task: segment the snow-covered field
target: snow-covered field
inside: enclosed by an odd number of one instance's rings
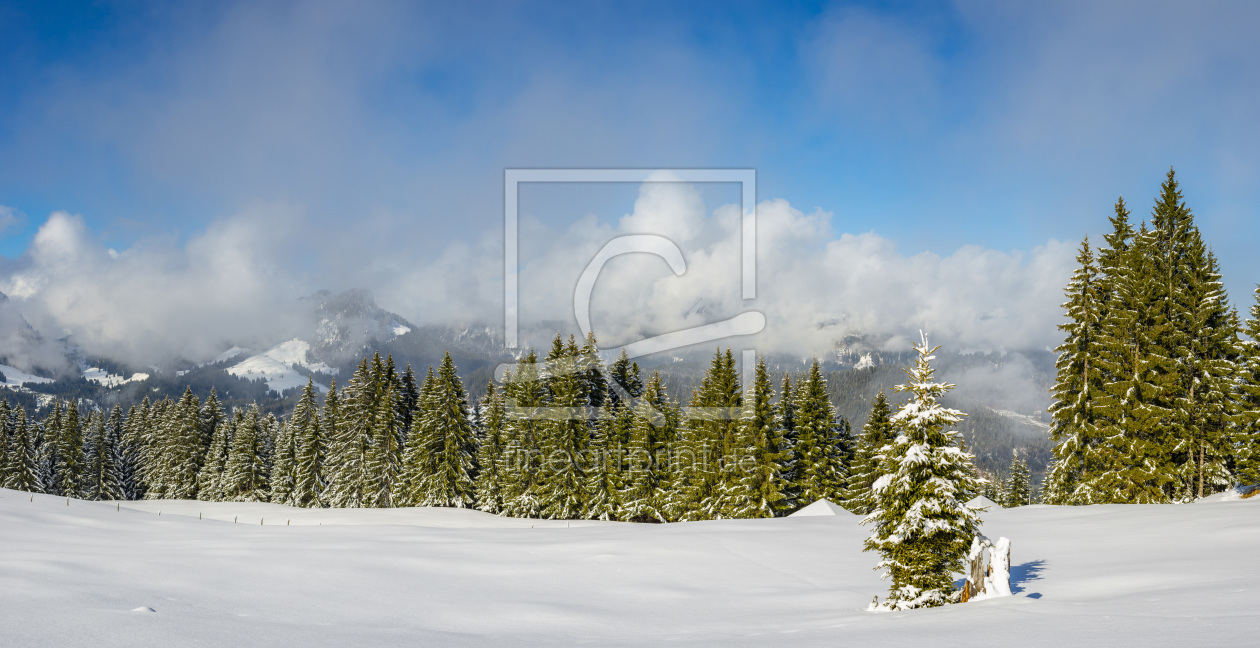
[[[502,519],[471,511],[425,509],[314,511],[267,505],[184,502],[100,503],[0,490],[0,646],[353,646],[609,644],[773,645],[1144,646],[1255,645],[1260,625],[1260,498],[1170,506],[1029,507],[986,513],[986,534],[1011,537],[1014,596],[929,610],[873,615],[862,610],[887,587],[871,568],[876,556],[859,551],[867,530],[850,514],[657,525],[571,523]]]
[[[278,345],[260,354],[251,356],[227,369],[228,374],[249,379],[264,378],[269,389],[279,392],[296,387],[305,387],[308,381],[307,376],[293,369],[293,365],[301,366],[311,371],[335,375],[336,370],[323,363],[308,363],[307,357],[310,346],[308,342],[298,339],[293,339]],[[227,355],[239,347],[235,347],[215,360],[222,358],[229,359],[236,355]],[[326,387],[316,384],[317,388],[326,392]]]

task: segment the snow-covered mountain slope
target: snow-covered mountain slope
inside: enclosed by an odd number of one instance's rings
[[[3,373],[4,379],[1,384],[12,387],[19,387],[26,383],[33,383],[40,384],[53,382],[53,379],[42,377],[24,372],[14,367],[6,365],[0,364],[0,373]]]
[[[311,372],[336,375],[337,370],[321,362],[310,361],[308,353],[311,347],[309,343],[300,339],[293,339],[280,344],[260,354],[251,356],[227,369],[229,374],[249,379],[263,378],[270,389],[279,392],[296,387],[304,387],[308,381],[308,373],[294,369],[294,365]],[[320,385],[321,392],[325,389]]]
[[[868,530],[857,515],[680,523],[518,528],[520,522],[470,511],[410,509],[387,513],[415,520],[445,518],[441,525],[396,524],[370,509],[312,512],[342,520],[336,525],[284,524],[301,513],[281,506],[261,517],[256,504],[222,504],[208,520],[211,504],[165,502],[161,513],[0,489],[0,644],[32,647],[165,645],[238,646],[447,646],[622,645],[787,646],[983,645],[1184,646],[1253,644],[1260,593],[1260,499],[1175,506],[1022,507],[985,513],[985,534],[1011,538],[1013,596],[926,610],[885,614],[864,612],[873,595],[885,596],[887,585],[872,568],[878,557],[860,550]]]
[[[125,377],[119,374],[112,374],[108,370],[96,367],[89,367],[82,370],[82,374],[84,378],[90,381],[96,382],[106,387],[115,387],[132,382],[147,380],[150,376],[146,373],[136,372],[129,377]]]

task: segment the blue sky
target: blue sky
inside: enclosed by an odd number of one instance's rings
[[[961,2],[951,3],[338,3],[127,3],[0,3],[0,206],[0,251],[9,267],[20,267],[37,230],[54,210],[79,215],[91,241],[119,250],[184,245],[221,222],[247,213],[295,228],[276,263],[306,286],[347,287],[373,279],[354,270],[382,254],[411,255],[421,264],[492,239],[502,217],[502,172],[506,167],[755,167],[759,199],[781,198],[803,213],[830,213],[826,237],[873,232],[908,257],[924,251],[947,257],[966,245],[1007,252],[1102,235],[1114,198],[1123,193],[1138,217],[1146,216],[1165,171],[1173,164],[1207,239],[1219,254],[1232,297],[1245,304],[1260,275],[1260,127],[1260,48],[1253,43],[1260,6],[1250,3]],[[587,209],[610,222],[634,209],[634,192],[613,191]],[[567,227],[574,209],[539,198],[529,215],[560,232]],[[709,209],[727,194],[715,189]]]

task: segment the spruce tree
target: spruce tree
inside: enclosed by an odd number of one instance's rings
[[[429,411],[425,412],[425,420],[422,429],[424,458],[430,467],[420,479],[418,491],[413,497],[423,506],[472,507],[475,501],[476,439],[469,421],[467,397],[449,352],[446,353],[435,377]]]
[[[1236,459],[1235,477],[1243,485],[1260,484],[1260,285],[1253,291],[1253,303],[1250,308],[1250,317],[1246,321],[1244,330],[1247,338],[1240,343],[1239,386],[1236,402],[1236,422],[1234,443]]]
[[[891,444],[895,439],[894,429],[891,420],[891,408],[882,389],[873,400],[871,412],[858,439],[847,483],[844,505],[852,512],[866,516],[875,508],[876,500],[872,490],[872,485],[884,472],[879,459],[885,446]]]
[[[634,417],[628,400],[612,400],[605,410],[605,414],[591,431],[585,463],[584,506],[583,517],[588,519],[605,520],[618,519],[621,500],[619,496],[622,472],[623,449],[617,440],[624,435],[628,438],[633,425]]]
[[[264,458],[265,426],[256,403],[243,414],[238,409],[234,424],[235,429],[229,455],[222,479],[221,488],[225,501],[259,502],[267,500],[267,472]]]
[[[269,502],[279,504],[288,504],[293,494],[295,479],[295,431],[291,420],[281,426],[278,437],[275,442],[273,462],[269,474]]]
[[[779,399],[775,409],[775,414],[778,426],[782,431],[785,443],[782,464],[783,476],[786,482],[785,497],[785,504],[789,512],[798,508],[802,505],[798,486],[800,482],[800,471],[801,467],[797,450],[796,407],[796,392],[789,374],[785,372],[779,393]]]
[[[1095,359],[1099,354],[1101,315],[1098,272],[1087,238],[1077,258],[1079,266],[1070,281],[1066,293],[1068,301],[1063,304],[1069,322],[1058,326],[1065,334],[1065,341],[1057,349],[1057,381],[1052,390],[1054,401],[1050,408],[1053,420],[1050,437],[1056,442],[1053,470],[1048,472],[1047,479],[1052,482],[1056,493],[1062,493],[1063,501],[1054,502],[1061,504],[1074,503],[1073,493],[1087,469],[1086,462],[1093,454],[1100,441],[1098,434],[1098,423],[1094,410],[1095,401],[1102,391],[1103,374]],[[1123,207],[1123,201],[1117,204],[1118,218]]]
[[[199,416],[200,404],[188,387],[182,397],[168,411],[161,424],[160,441],[161,452],[155,456],[159,466],[162,497],[166,499],[194,499],[196,494],[198,470],[198,454],[204,454],[201,448],[201,435],[199,427]]]
[[[393,506],[396,494],[402,502],[406,502],[403,457],[403,420],[399,413],[400,394],[396,385],[386,380],[380,394],[376,399],[377,403],[366,460],[367,487],[365,491],[365,506],[388,508]]]
[[[725,469],[733,460],[732,448],[736,430],[736,421],[742,405],[742,397],[733,357],[728,348],[725,354],[719,349],[715,354],[700,386],[693,394],[681,434],[679,449],[674,458],[678,465],[675,482],[676,490],[668,508],[671,519],[686,520],[709,519],[722,516],[720,497],[730,476]]]
[[[1172,478],[1167,467],[1166,424],[1171,418],[1166,396],[1169,381],[1166,370],[1167,350],[1161,349],[1159,341],[1167,324],[1157,304],[1157,273],[1153,261],[1155,235],[1143,225],[1136,234],[1122,261],[1112,268],[1106,282],[1109,295],[1100,330],[1098,363],[1107,380],[1094,406],[1098,419],[1100,443],[1085,462],[1089,469],[1082,477],[1072,497],[1076,503],[1157,503],[1167,501],[1164,487]]]
[[[320,420],[316,390],[312,379],[308,379],[308,383],[293,412],[290,422],[294,430],[295,438],[294,489],[289,503],[301,507],[317,507],[322,505],[326,486],[325,473],[327,458],[327,451],[325,439]],[[335,381],[329,393],[331,399],[335,386]]]
[[[84,478],[84,435],[78,400],[72,400],[65,404],[64,416],[60,418],[59,429],[55,430],[56,455],[54,465],[56,494],[74,497],[81,497]]]
[[[140,472],[141,468],[140,464],[141,458],[140,441],[132,426],[132,418],[138,418],[137,407],[134,405],[129,408],[126,418],[120,416],[116,422],[112,413],[110,421],[111,432],[117,439],[115,446],[117,455],[116,466],[119,472],[119,483],[122,489],[121,499],[132,500],[140,499],[143,495],[143,489]]]
[[[0,398],[0,488],[7,482],[10,468],[10,456],[15,450],[16,445],[13,437],[14,427],[10,409],[7,398]]]
[[[339,486],[338,481],[342,474],[341,461],[345,454],[343,444],[345,443],[339,393],[334,379],[330,385],[319,420],[321,436],[327,455],[322,474],[325,481],[320,498],[320,506],[336,506],[335,497]]]
[[[583,393],[583,380],[578,365],[579,352],[572,336],[567,346],[557,334],[547,360],[548,376],[546,380],[551,411],[543,423],[541,475],[537,478],[540,486],[539,497],[543,504],[542,516],[553,519],[579,519],[583,511],[584,480],[582,461],[587,445],[586,412],[586,397]]]
[[[727,515],[733,518],[765,518],[774,517],[787,510],[787,496],[788,484],[784,474],[783,462],[786,455],[786,441],[774,410],[774,393],[763,356],[757,362],[753,380],[738,427],[737,460],[735,464],[735,478],[730,484],[725,498],[728,503]]]
[[[628,421],[620,421],[620,425],[629,425],[628,437],[624,451],[621,473],[614,476],[617,486],[617,512],[620,519],[644,522],[660,522],[666,520],[661,489],[661,481],[664,473],[658,464],[660,449],[658,440],[665,436],[668,425],[666,395],[658,373],[654,373],[648,382],[639,400],[624,412],[629,414]]]
[[[539,497],[540,488],[538,480],[542,458],[540,447],[543,431],[539,408],[547,406],[547,391],[538,367],[536,353],[531,349],[517,364],[517,373],[510,378],[505,388],[505,402],[507,414],[507,452],[509,463],[513,466],[508,483],[508,495],[505,501],[506,510],[510,516],[531,518],[540,516],[543,504]]]
[[[225,414],[219,401],[216,390],[213,386],[206,400],[202,403],[198,412],[197,429],[198,442],[195,463],[198,473],[205,464],[206,458],[218,428],[225,421]]]
[[[330,462],[335,468],[335,477],[330,489],[329,500],[331,506],[342,508],[358,508],[366,505],[364,498],[368,476],[366,472],[366,462],[371,434],[374,411],[372,399],[374,383],[365,357],[359,364],[342,394],[337,400],[334,443],[334,459]],[[326,411],[326,420],[330,418]]]
[[[822,377],[820,364],[815,358],[806,376],[797,386],[795,393],[795,450],[797,465],[795,490],[803,506],[822,499],[842,502],[844,485],[847,471],[846,466],[850,450],[846,424],[836,420],[835,411],[828,397],[826,380]]]
[[[864,548],[880,552],[882,559],[877,567],[892,579],[891,591],[883,606],[890,610],[940,606],[955,599],[957,593],[953,588],[954,574],[963,569],[972,540],[981,531],[978,513],[964,504],[979,490],[971,456],[958,446],[959,434],[948,428],[962,419],[962,412],[942,407],[937,400],[954,385],[933,381],[932,355],[939,347],[931,348],[924,337],[915,349],[919,355],[914,365],[906,369],[909,381],[895,388],[910,394],[910,399],[891,418],[898,436],[880,456],[889,472],[881,476],[873,485],[878,507],[861,522],[874,526]]]
[[[506,415],[502,393],[491,379],[487,384],[480,408],[481,432],[478,450],[478,462],[479,469],[476,481],[476,500],[478,509],[493,514],[499,514],[504,511],[508,490],[508,477],[512,468],[506,454],[507,444]]]
[[[214,426],[214,432],[201,469],[198,474],[198,499],[206,501],[220,501],[224,498],[221,481],[229,456],[231,441],[235,426],[232,419],[224,418]],[[206,409],[203,405],[203,416]]]
[[[21,406],[14,407],[10,415],[12,422],[11,438],[13,442],[9,456],[4,487],[29,492],[39,492],[40,485],[39,462],[37,443],[37,431],[31,426],[26,413]]]
[[[148,499],[152,461],[151,428],[148,423],[152,414],[153,406],[147,396],[141,402],[139,406],[133,406],[129,411],[126,421],[126,434],[129,441],[128,445],[135,453],[136,479],[138,498]]]
[[[1003,506],[1009,508],[1023,506],[1031,503],[1032,493],[1031,474],[1027,464],[1019,455],[1018,450],[1014,450],[1006,484],[1005,498],[1002,502]]]

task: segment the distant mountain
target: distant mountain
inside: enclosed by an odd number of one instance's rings
[[[223,352],[207,362],[173,361],[169,366],[133,367],[115,359],[89,356],[63,341],[48,341],[35,331],[5,296],[0,295],[0,351],[11,350],[0,358],[0,392],[29,407],[43,406],[54,397],[75,398],[104,407],[117,403],[127,406],[146,398],[178,397],[188,386],[203,399],[213,387],[228,407],[258,401],[268,410],[281,415],[291,409],[301,388],[311,379],[325,392],[334,379],[342,386],[363,358],[377,352],[392,356],[400,371],[409,365],[421,376],[450,352],[472,397],[479,397],[498,364],[514,362],[522,350],[506,350],[497,327],[479,323],[460,326],[418,325],[379,306],[368,290],[320,291],[300,300],[308,307],[308,324],[293,338],[277,341],[263,350],[225,344]],[[970,415],[959,427],[984,469],[1004,471],[1014,447],[1023,450],[1035,472],[1049,459],[1048,419],[1045,412],[1054,375],[1054,354],[1044,351],[1003,354],[938,353],[938,378],[960,384],[945,400]],[[913,352],[885,351],[886,338],[848,335],[819,357],[838,413],[850,421],[855,434],[866,420],[871,399],[882,389],[896,400],[890,389],[905,379],[901,369],[912,360]],[[700,382],[713,351],[709,347],[638,359],[645,373],[659,372],[670,395],[684,403]],[[764,358],[773,374],[802,373],[813,357],[769,352]],[[523,340],[548,340],[563,323],[538,323],[522,331]]]

